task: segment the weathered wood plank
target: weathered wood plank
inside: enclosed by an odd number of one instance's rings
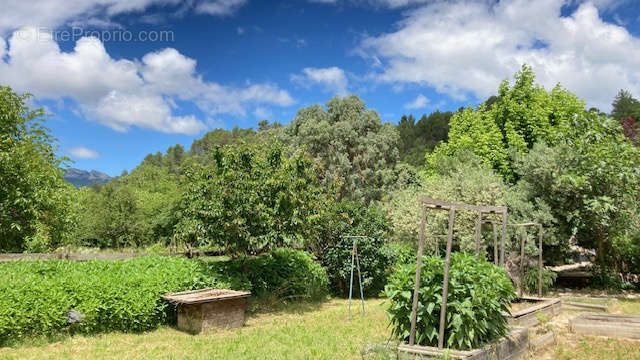
[[[602,336],[620,338],[640,339],[640,316],[634,315],[600,314],[598,313],[589,313],[578,316],[570,321],[571,330],[577,334],[593,336]]]

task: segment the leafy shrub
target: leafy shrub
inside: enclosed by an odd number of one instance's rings
[[[291,157],[285,155],[286,148],[276,141],[258,144],[235,144],[217,148],[211,154],[212,164],[195,164],[186,170],[186,187],[183,198],[175,235],[178,239],[195,246],[211,245],[224,248],[226,253],[234,257],[259,254],[280,247],[292,247],[302,245],[304,239],[308,237],[308,231],[323,189],[319,186],[317,176],[313,171],[311,161],[298,152]]]
[[[37,335],[49,336],[72,330],[67,324],[67,312],[74,310],[85,316],[82,323],[74,325],[73,330],[83,333],[95,333],[116,330],[126,332],[136,332],[150,329],[172,320],[173,307],[160,298],[163,293],[210,287],[230,288],[229,284],[220,281],[206,272],[204,267],[198,262],[186,259],[153,256],[121,261],[101,261],[73,262],[61,260],[39,261],[22,261],[0,264],[0,294],[0,346],[9,342],[18,342],[28,336]]]
[[[634,289],[634,285],[622,279],[619,273],[612,272],[610,269],[603,267],[599,265],[595,265],[592,270],[591,286],[597,289],[602,289],[611,291],[616,292],[623,290],[629,290]]]
[[[538,294],[538,286],[539,272],[537,267],[530,267],[525,270],[523,283],[525,291],[529,294]],[[542,275],[542,295],[547,294],[554,283],[556,279],[557,275],[554,271],[547,269],[543,268]]]
[[[392,242],[385,245],[386,248],[390,255],[391,261],[393,265],[400,265],[409,264],[416,261],[417,254],[417,250],[412,244]]]
[[[628,235],[624,235],[613,238],[612,246],[611,261],[619,272],[628,273],[640,274],[640,229],[637,229]]]
[[[349,235],[368,236],[365,238],[356,238],[364,292],[369,295],[376,295],[383,289],[386,282],[387,271],[392,262],[391,255],[385,245],[385,240],[390,227],[390,223],[385,213],[375,206],[367,206],[360,203],[342,201],[344,202],[330,202],[325,212],[319,217],[316,238],[312,239],[309,244],[318,258],[326,268],[328,273],[332,292],[343,296],[348,294],[351,268],[351,254],[354,238],[347,238],[343,236]]]
[[[514,288],[504,270],[472,255],[461,253],[452,253],[451,262],[447,314],[447,323],[445,331],[445,343],[449,348],[465,349],[474,348],[495,340],[507,333],[507,323],[501,312],[508,311],[508,305],[516,297]],[[437,257],[424,257],[421,275],[416,343],[422,345],[436,345],[438,339],[439,319],[444,268],[444,259]],[[388,309],[394,334],[404,340],[408,339],[410,330],[410,320],[416,263],[397,267],[384,291],[392,304]]]
[[[326,271],[319,263],[315,262],[313,255],[304,251],[288,249],[277,249],[270,253],[247,259],[230,261],[225,264],[213,263],[214,267],[218,266],[218,278],[226,276],[235,279],[237,285],[251,290],[252,294],[258,297],[269,296],[282,300],[298,299],[311,300],[319,300],[327,295],[329,280]],[[244,278],[244,283],[236,281]]]

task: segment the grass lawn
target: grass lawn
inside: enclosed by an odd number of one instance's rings
[[[382,299],[366,300],[366,316],[362,317],[360,303],[355,300],[352,304],[352,321],[347,321],[347,300],[334,300],[319,304],[299,304],[288,306],[279,311],[252,315],[242,329],[207,333],[195,336],[189,335],[170,327],[163,327],[153,331],[141,334],[112,333],[94,336],[74,336],[57,343],[34,345],[24,345],[14,348],[0,348],[0,359],[99,359],[108,358],[131,359],[360,359],[362,350],[367,342],[380,342],[388,339],[390,332]]]
[[[249,318],[245,327],[236,330],[205,333],[197,336],[189,335],[170,327],[164,327],[142,334],[111,333],[94,336],[75,336],[53,343],[24,344],[14,348],[0,348],[0,359],[182,359],[363,359],[362,351],[372,343],[386,342],[390,335],[384,300],[374,299],[366,301],[366,316],[362,316],[359,302],[352,301],[352,321],[347,321],[347,300],[335,299],[320,304],[293,304],[274,311],[255,314]],[[580,336],[572,334],[565,325],[553,329],[557,335],[557,342],[538,353],[529,355],[528,359],[577,359],[581,360],[600,359],[640,359],[640,341]],[[640,301],[621,299],[612,302],[612,312],[640,314]],[[379,356],[370,353],[365,359],[387,359],[396,358],[385,352]]]
[[[571,334],[567,334],[559,338],[558,342],[552,354],[551,359],[566,360],[572,359],[589,360],[597,360],[601,359],[616,360],[636,360],[640,359],[640,341],[599,337],[578,337]]]

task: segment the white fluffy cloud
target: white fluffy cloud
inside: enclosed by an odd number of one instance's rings
[[[231,15],[241,7],[247,3],[247,0],[205,0],[196,5],[196,11],[202,13],[213,15]]]
[[[443,2],[438,1],[408,12],[395,31],[365,39],[361,45],[361,54],[382,60],[383,71],[374,75],[380,80],[395,83],[415,83],[434,87],[439,91],[461,99],[470,93],[482,98],[494,94],[500,81],[512,75],[524,63],[531,64],[538,77],[538,81],[549,88],[559,82],[586,100],[589,104],[609,111],[611,101],[618,89],[625,88],[640,94],[640,40],[620,26],[604,22],[593,4],[584,2],[569,16],[560,15],[564,0],[542,0],[534,2],[523,0],[507,0],[496,3],[467,1]]]
[[[257,107],[254,111],[253,113],[255,117],[261,120],[269,119],[273,116],[272,112],[268,109],[263,107]]]
[[[95,151],[85,147],[75,147],[68,150],[68,154],[75,158],[90,159],[96,158],[100,155]]]
[[[205,81],[196,73],[196,61],[181,54],[177,50],[170,48],[147,54],[140,60],[113,59],[106,51],[102,43],[94,38],[81,38],[72,52],[62,52],[57,44],[46,34],[41,34],[34,28],[24,28],[14,34],[9,41],[8,49],[0,43],[0,53],[7,52],[3,60],[0,55],[0,79],[19,91],[32,93],[39,98],[52,99],[71,98],[77,102],[81,111],[86,117],[102,123],[118,131],[125,131],[133,126],[171,133],[195,134],[206,128],[205,124],[194,116],[174,116],[175,100],[182,100],[192,102],[209,115],[224,113],[244,115],[246,107],[261,104],[284,106],[292,105],[294,101],[288,93],[271,84],[248,84],[242,87],[233,87]]]
[[[301,74],[297,74],[291,75],[291,80],[296,83],[304,87],[309,87],[317,84],[323,86],[325,91],[335,94],[342,95],[347,94],[348,80],[344,70],[334,66],[335,67],[323,68],[315,68],[309,67],[303,69]]]
[[[178,0],[27,0],[2,0],[2,9],[0,13],[0,36],[10,31],[27,26],[55,28],[68,22],[80,18],[90,19],[94,24],[98,21],[108,24],[110,17],[121,14],[142,11],[151,6],[183,5],[187,8],[192,7],[196,12],[205,14],[222,16],[232,14],[245,4],[248,0],[196,0],[185,2]]]
[[[429,103],[429,99],[425,96],[421,94],[420,94],[412,101],[404,105],[404,108],[409,110],[414,109],[420,109],[425,108],[428,103]]]

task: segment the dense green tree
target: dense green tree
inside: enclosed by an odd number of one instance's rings
[[[400,156],[400,161],[406,162],[415,166],[420,166],[424,164],[424,154],[431,151],[441,142],[447,140],[449,128],[449,121],[452,115],[452,112],[445,112],[435,111],[428,116],[424,114],[417,123],[412,115],[407,116],[403,115],[397,126],[397,129],[400,136],[399,148]]]
[[[351,253],[354,240],[356,241],[363,287],[365,295],[378,295],[384,287],[388,269],[392,261],[391,251],[385,246],[391,228],[391,224],[385,212],[373,204],[368,206],[358,202],[346,201],[336,201],[329,199],[322,206],[314,222],[314,230],[307,239],[307,245],[327,269],[332,291],[336,294],[344,296],[348,295],[351,266]],[[367,238],[351,238],[347,235],[366,236]],[[356,279],[354,291],[359,286]]]
[[[433,153],[427,155],[427,164],[430,170],[434,171],[444,156],[452,156],[460,151],[470,150],[482,159],[484,164],[492,167],[505,175],[509,172],[509,165],[508,152],[504,145],[504,138],[502,132],[485,106],[481,105],[477,110],[471,108],[467,108],[454,114],[450,122],[449,141],[438,146]]]
[[[516,170],[522,178],[521,184],[530,192],[530,199],[540,199],[548,204],[558,222],[559,231],[567,238],[574,234],[582,246],[596,249],[600,264],[605,266],[608,262],[607,254],[611,254],[611,240],[629,228],[633,214],[636,209],[640,186],[640,151],[625,140],[620,124],[611,118],[591,112],[583,116],[576,117],[569,125],[570,131],[564,133],[555,146],[551,147],[543,143],[536,144],[531,152],[518,158],[516,162]]]
[[[624,118],[631,116],[635,119],[640,119],[640,103],[629,91],[621,89],[616,96],[612,104],[612,109],[611,116],[615,119],[619,121]]]
[[[380,199],[396,181],[394,167],[399,158],[398,148],[399,136],[394,126],[390,124],[383,124],[377,112],[366,108],[365,103],[355,95],[343,97],[335,97],[327,102],[326,109],[319,105],[315,105],[299,110],[296,116],[286,128],[283,135],[287,142],[295,148],[304,148],[315,160],[323,185],[335,184],[338,188],[340,198],[367,202]]]
[[[568,131],[573,117],[586,115],[585,104],[573,94],[558,85],[549,92],[535,82],[535,75],[529,66],[523,65],[522,69],[515,76],[515,82],[511,86],[507,79],[500,84],[497,97],[490,107],[484,104],[475,109],[470,109],[457,113],[451,121],[448,141],[436,148],[435,153],[451,154],[462,148],[470,149],[484,159],[485,163],[490,164],[508,181],[513,181],[517,178],[513,170],[511,155],[515,153],[523,154],[529,151],[535,143],[543,141],[553,146],[563,134]],[[431,155],[427,155],[427,161],[430,167],[434,166],[433,159],[429,160]]]
[[[212,150],[219,146],[231,144],[241,140],[248,142],[252,142],[256,135],[256,132],[252,129],[241,129],[236,126],[230,131],[222,129],[216,129],[207,133],[200,139],[194,140],[189,151],[190,155],[195,156],[202,156],[200,155],[208,156]]]
[[[633,142],[637,143],[637,135],[640,130],[640,101],[634,98],[631,93],[625,90],[620,90],[612,104],[612,111],[611,115],[622,124],[624,135]]]
[[[77,190],[79,226],[74,236],[77,245],[118,248],[147,246],[159,243],[165,245],[171,241],[174,226],[176,222],[176,209],[182,193],[180,178],[167,166],[160,166],[144,162],[128,174],[115,179],[104,185]]]
[[[32,109],[28,106],[30,95],[18,95],[11,88],[0,86],[0,246],[0,251],[45,251],[66,242],[75,222],[68,212],[71,202],[71,185],[64,180],[61,166],[64,159],[57,157],[55,142],[44,125],[45,114],[43,109]]]
[[[199,246],[209,245],[224,249],[225,253],[235,257],[250,254],[258,254],[277,247],[302,246],[313,227],[313,219],[317,211],[316,206],[321,203],[322,190],[313,171],[311,162],[299,152],[290,157],[285,156],[285,148],[277,141],[261,144],[234,144],[216,148],[211,152],[212,162],[205,164],[193,164],[186,172],[186,190],[183,197],[179,222],[176,228],[176,236],[188,244]]]

